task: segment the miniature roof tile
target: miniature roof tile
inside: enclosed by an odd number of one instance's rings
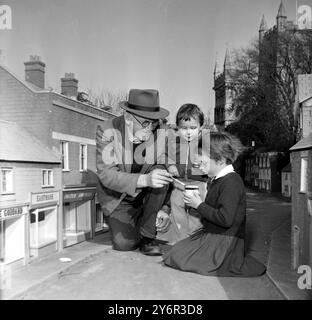
[[[50,150],[42,144],[43,143],[15,123],[2,120],[0,120],[0,160],[11,161],[38,162],[49,163],[61,163],[61,155],[54,151]]]

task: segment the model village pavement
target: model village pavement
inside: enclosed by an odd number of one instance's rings
[[[309,299],[305,293],[296,288],[296,273],[288,274],[279,274],[289,269],[284,264],[291,258],[286,256],[289,250],[284,250],[285,256],[280,256],[282,243],[271,243],[272,235],[278,235],[278,231],[282,225],[286,236],[290,236],[290,225],[291,203],[282,199],[266,194],[248,190],[247,194],[248,200],[247,232],[249,239],[249,250],[260,260],[268,264],[268,271],[266,275],[256,278],[225,278],[207,277],[195,274],[177,271],[164,266],[161,262],[161,257],[151,257],[143,255],[139,251],[127,252],[114,251],[111,247],[109,232],[103,234],[90,241],[67,248],[63,251],[34,262],[13,274],[12,286],[11,290],[4,291],[2,298],[7,299],[105,299],[109,300],[122,299],[134,300],[139,299],[145,300],[152,299],[160,300],[181,299],[199,300],[220,299],[224,300],[233,299],[264,299],[269,300],[294,299]],[[67,257],[73,261],[66,263],[59,261],[61,257]],[[278,254],[274,253],[274,246],[278,248]],[[163,246],[164,251],[168,248]]]

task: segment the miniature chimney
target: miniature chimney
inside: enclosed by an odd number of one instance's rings
[[[67,97],[77,98],[78,90],[78,81],[73,73],[65,73],[65,77],[63,78],[61,78],[61,93],[64,95],[69,96]]]
[[[44,89],[45,85],[45,63],[42,62],[40,57],[36,55],[31,55],[29,61],[28,61],[24,63],[25,67],[25,80],[33,84],[42,89]]]

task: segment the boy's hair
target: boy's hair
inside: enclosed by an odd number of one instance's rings
[[[183,104],[179,109],[176,116],[176,125],[179,126],[179,125],[182,120],[187,121],[191,120],[191,118],[197,119],[201,127],[204,123],[204,115],[203,113],[197,105],[188,103],[187,104]]]
[[[209,143],[205,143],[208,141],[200,141],[199,145],[202,153],[208,152],[209,157],[217,162],[218,161],[225,160],[226,164],[233,164],[241,152],[242,153],[246,148],[242,144],[238,138],[232,135],[227,132],[209,132],[210,137],[204,134],[202,135],[201,140],[206,139],[210,139]]]

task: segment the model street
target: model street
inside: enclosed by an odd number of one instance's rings
[[[137,251],[131,252],[112,251],[108,234],[105,241],[101,240],[105,249],[98,254],[90,256],[62,272],[21,295],[18,299],[128,299],[132,300],[141,299],[157,299],[161,300],[180,299],[190,299],[194,300],[209,299],[284,299],[280,293],[266,275],[258,278],[225,278],[207,277],[195,274],[182,272],[163,266],[161,262],[161,257],[147,257]],[[267,260],[272,232],[290,217],[290,204],[270,195],[250,191],[247,193],[248,199],[248,219],[247,228],[250,241],[249,248],[256,257],[262,261]]]

